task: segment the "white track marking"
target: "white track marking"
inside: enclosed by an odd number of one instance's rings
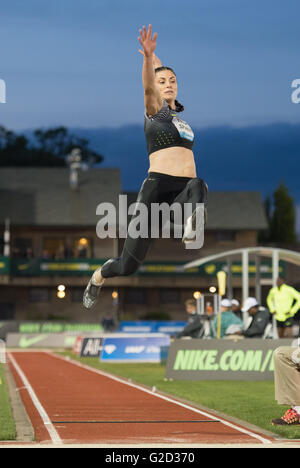
[[[17,372],[29,394],[35,407],[40,415],[54,445],[55,444],[63,444],[63,443],[60,437],[52,423],[48,415],[43,407],[40,402],[25,375],[17,363],[13,356],[9,352],[9,358]]]
[[[253,438],[257,439],[264,444],[272,444],[272,441],[265,438],[246,429],[239,427],[234,424],[220,418],[216,418],[216,417],[208,413],[171,398],[161,394],[155,393],[151,390],[143,387],[137,384],[132,383],[125,380],[121,378],[97,369],[91,367],[83,364],[77,361],[54,354],[50,352],[46,353],[56,358],[72,364],[98,374],[106,377],[118,382],[152,395],[153,396],[164,400],[177,405],[194,412],[202,415],[211,419],[219,422],[235,430],[245,434]]]

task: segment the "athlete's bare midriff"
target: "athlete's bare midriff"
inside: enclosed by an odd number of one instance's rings
[[[171,147],[159,150],[149,155],[150,165],[148,172],[157,172],[166,174],[174,176],[191,177],[197,177],[196,172],[196,168],[193,151],[189,149],[181,147]]]

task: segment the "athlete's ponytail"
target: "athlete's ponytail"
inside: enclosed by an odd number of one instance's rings
[[[176,112],[182,112],[184,111],[184,107],[181,103],[176,100],[175,99]]]
[[[172,72],[175,76],[176,78],[176,74],[172,68],[166,66],[162,66],[162,67],[155,68],[155,74],[161,71],[168,70]],[[184,107],[179,101],[175,100],[176,112],[182,112],[184,111]]]

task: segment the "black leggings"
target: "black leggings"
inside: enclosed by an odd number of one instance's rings
[[[192,212],[196,207],[196,203],[206,203],[208,190],[205,182],[199,178],[178,177],[156,172],[150,172],[148,176],[143,183],[137,198],[137,203],[143,203],[150,209],[152,203],[161,203],[165,202],[171,205],[174,203],[179,203],[183,206],[184,203],[192,203]],[[152,241],[150,234],[147,238],[138,237],[133,239],[128,232],[121,256],[108,260],[101,268],[101,274],[104,278],[108,278],[118,276],[127,276],[133,274],[143,262],[145,258]],[[130,222],[132,223],[136,213],[135,212]]]

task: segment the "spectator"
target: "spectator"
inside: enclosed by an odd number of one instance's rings
[[[67,244],[64,248],[64,257],[65,259],[74,258],[73,249],[68,245]]]
[[[284,280],[281,276],[277,280],[277,286],[272,288],[269,293],[267,299],[267,304],[271,314],[275,314],[277,325],[279,338],[289,337],[293,337],[293,318],[295,314],[296,314],[300,307],[300,293],[295,289],[290,286],[286,285]]]
[[[116,326],[115,323],[114,319],[112,315],[112,314],[109,313],[105,315],[101,322],[102,325],[105,332],[110,332],[114,330]]]
[[[28,247],[26,250],[26,257],[29,261],[30,260],[34,258],[34,256],[32,248]]]
[[[248,297],[243,305],[242,312],[248,313],[252,319],[252,320],[249,326],[243,333],[244,336],[248,338],[263,338],[266,327],[270,321],[270,314],[267,308],[259,305],[257,301],[254,297]]]
[[[12,249],[12,257],[15,258],[21,258],[21,253],[19,248],[16,247]]]
[[[78,258],[88,258],[88,251],[86,246],[83,246],[79,245],[78,248]]]
[[[176,338],[188,337],[195,338],[200,338],[203,334],[203,325],[201,320],[201,316],[197,312],[197,301],[194,299],[188,299],[185,303],[186,311],[189,317],[186,325],[182,331],[177,334]]]
[[[42,260],[49,260],[50,258],[50,256],[47,250],[43,250],[42,255]]]
[[[217,338],[222,338],[229,335],[241,335],[243,328],[243,324],[242,320],[235,315],[232,310],[232,301],[228,299],[224,298],[221,302],[221,312],[214,320],[213,325],[216,332]]]
[[[289,426],[300,425],[300,347],[278,347],[274,353],[274,371],[275,393],[275,398],[279,405],[288,405],[290,407],[281,418],[272,420],[273,425]]]
[[[207,302],[206,305],[205,310],[207,315],[210,316],[213,314],[213,309],[212,304],[211,302]]]
[[[236,316],[242,320],[242,313],[240,303],[237,299],[232,299],[232,310]]]

